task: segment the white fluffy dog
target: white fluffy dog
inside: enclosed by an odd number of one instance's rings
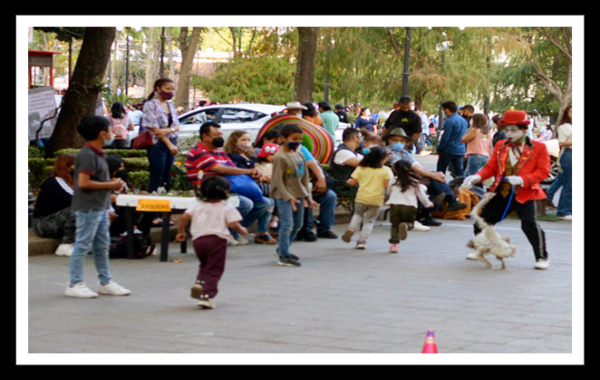
[[[510,244],[510,238],[502,236],[496,232],[495,227],[486,223],[479,213],[483,206],[489,202],[496,194],[494,193],[487,193],[471,212],[471,216],[482,231],[467,243],[467,247],[471,248],[475,251],[467,256],[468,259],[476,259],[486,264],[488,268],[493,268],[492,264],[483,256],[487,254],[494,254],[496,258],[502,262],[502,269],[507,269],[503,258],[514,257],[516,253],[517,247]]]

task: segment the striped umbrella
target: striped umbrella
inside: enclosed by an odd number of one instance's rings
[[[287,123],[294,123],[300,126],[304,132],[302,144],[310,151],[315,158],[317,160],[322,164],[328,163],[335,147],[334,141],[332,137],[324,128],[293,115],[287,114],[282,114],[269,119],[260,130],[255,141],[259,141],[266,132],[272,129],[283,125]]]

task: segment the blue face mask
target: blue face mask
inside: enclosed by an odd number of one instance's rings
[[[392,145],[392,149],[399,152],[403,150],[404,150],[405,144],[402,142],[394,142]]]
[[[301,143],[299,142],[287,142],[287,147],[294,151],[299,147]]]
[[[368,155],[370,153],[370,149],[368,148],[364,148],[363,150],[363,154],[366,155]]]

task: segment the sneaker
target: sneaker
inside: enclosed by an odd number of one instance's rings
[[[249,241],[244,238],[240,236],[236,240],[239,245],[245,245],[249,244]]]
[[[228,241],[227,245],[230,246],[236,246],[240,245],[240,243],[232,237],[230,237],[230,239]]]
[[[299,260],[298,256],[295,255],[291,253],[289,253],[289,256],[293,259],[297,261]],[[274,256],[278,257],[279,258],[280,256],[277,250],[273,252]]]
[[[69,297],[82,298],[94,298],[98,297],[98,294],[89,289],[82,281],[72,286],[67,285],[67,287],[65,291],[65,295]]]
[[[366,242],[364,241],[358,241],[355,248],[361,250],[367,249],[366,248]]]
[[[298,260],[293,258],[291,254],[290,255],[280,256],[277,264],[280,266],[298,267],[302,265],[301,264]]]
[[[548,269],[549,265],[549,264],[548,260],[542,259],[538,259],[535,265],[535,269],[543,270]]]
[[[405,222],[401,223],[400,224],[398,228],[399,235],[399,239],[401,240],[405,240],[407,237],[408,226],[407,223],[403,223]]]
[[[471,253],[469,253],[466,257],[467,260],[478,260],[478,259],[477,255],[473,252]]]
[[[318,233],[317,236],[318,238],[333,239],[337,239],[338,237],[336,234],[329,230],[321,233]]]
[[[415,220],[411,229],[413,231],[421,231],[426,232],[424,231],[429,231],[431,228],[422,224],[418,221]]]
[[[101,284],[98,290],[98,294],[107,295],[125,296],[131,294],[131,291],[121,286],[115,282],[111,280],[106,284],[104,285]]]
[[[563,216],[559,216],[558,218],[562,220],[571,221],[572,221],[572,215],[565,215]]]
[[[200,302],[199,300],[198,306],[202,308],[203,309],[214,309],[216,306],[214,300],[205,295],[200,297]]]
[[[392,245],[391,246],[389,252],[392,253],[398,253],[399,249],[399,244],[394,244]]]
[[[545,207],[549,209],[556,210],[557,208],[553,203],[551,200],[546,199],[545,202]]]
[[[277,240],[272,237],[272,236],[268,234],[264,234],[262,235],[257,235],[254,240],[255,243],[260,244],[276,244],[277,242]]]
[[[434,204],[439,205],[443,204],[445,200],[447,194],[443,193],[439,194],[439,195],[432,199],[431,200]]]
[[[348,243],[350,242],[353,235],[355,231],[351,229],[347,229],[349,230],[346,230],[344,234],[343,234],[341,239],[345,242]]]
[[[201,295],[203,291],[203,287],[201,282],[199,281],[198,281],[191,287],[190,291],[191,291],[190,295],[192,298],[199,299],[201,298]]]
[[[441,226],[443,224],[440,222],[435,220],[430,216],[427,218],[423,219],[420,221],[423,225],[433,227]]]
[[[467,204],[462,202],[457,202],[454,202],[447,207],[447,211],[456,211],[464,209],[467,207]]]
[[[57,248],[55,252],[56,256],[65,256],[70,257],[72,254],[74,247],[74,243],[61,243]]]

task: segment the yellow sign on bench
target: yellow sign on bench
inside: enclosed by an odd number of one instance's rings
[[[166,199],[167,200],[153,199],[139,199],[137,204],[136,211],[157,212],[171,212],[171,207],[170,200]]]

